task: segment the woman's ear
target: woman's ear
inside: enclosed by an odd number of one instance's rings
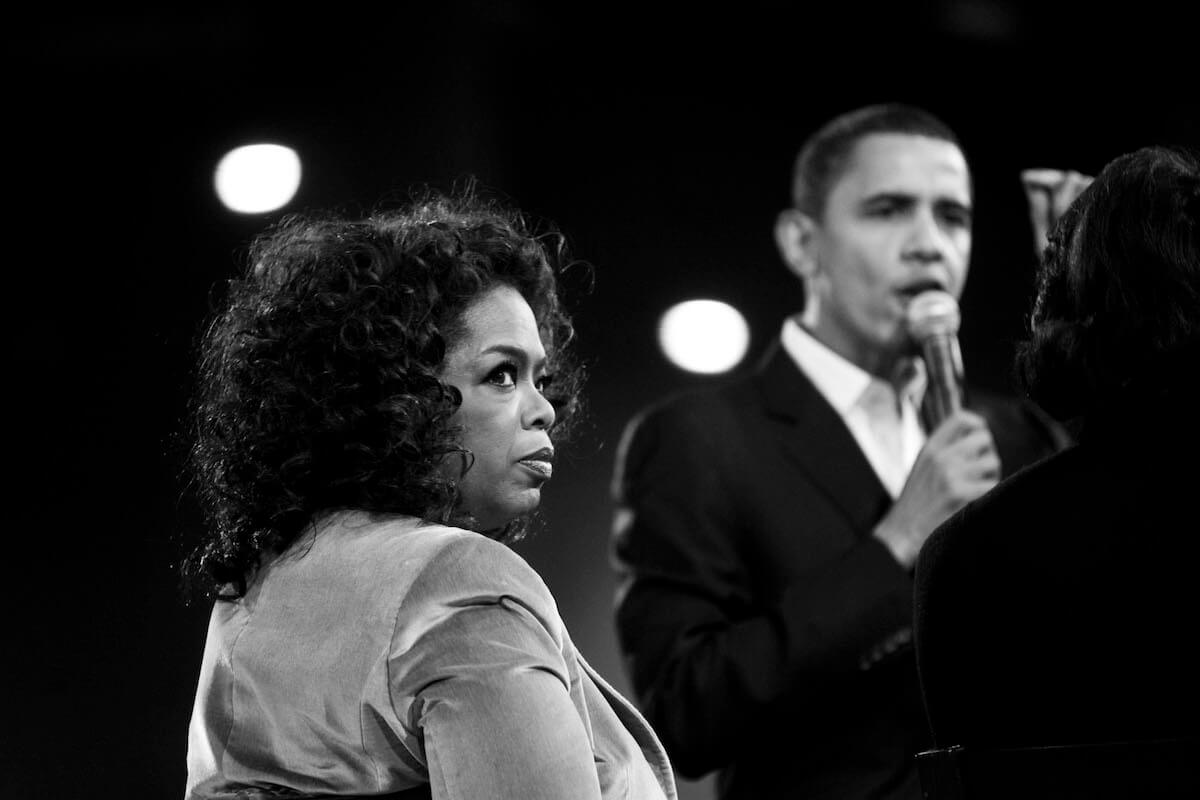
[[[780,212],[776,219],[774,231],[776,243],[783,260],[791,272],[805,282],[811,279],[815,273],[817,264],[815,239],[816,223],[806,214],[798,210],[789,208]]]

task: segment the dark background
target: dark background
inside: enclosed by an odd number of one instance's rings
[[[608,564],[609,476],[622,425],[639,407],[666,392],[711,381],[675,370],[656,351],[655,320],[670,303],[702,295],[728,300],[751,317],[753,359],[799,302],[797,289],[774,252],[771,223],[786,200],[791,159],[802,138],[829,115],[864,103],[898,99],[927,106],[959,130],[975,167],[978,223],[961,336],[969,378],[1002,389],[1033,286],[1033,253],[1018,172],[1034,165],[1095,171],[1110,158],[1147,143],[1200,141],[1200,120],[1189,22],[1150,3],[1091,6],[997,0],[901,4],[741,2],[726,5],[512,2],[204,7],[187,10],[71,12],[49,6],[8,13],[4,41],[9,256],[5,297],[9,496],[4,548],[7,600],[0,797],[179,797],[183,788],[185,738],[208,608],[183,604],[176,587],[179,542],[197,521],[178,477],[178,431],[188,388],[192,344],[214,288],[236,271],[242,246],[278,214],[242,216],[223,211],[212,190],[212,169],[227,148],[256,140],[294,146],[306,166],[299,195],[284,211],[315,207],[368,208],[424,183],[443,188],[470,175],[567,232],[576,255],[594,265],[595,289],[574,301],[582,354],[590,366],[590,423],[566,454],[544,501],[546,530],[518,548],[544,575],[580,648],[600,671],[626,690],[611,624],[613,578]],[[703,786],[686,785],[684,797],[704,797]]]

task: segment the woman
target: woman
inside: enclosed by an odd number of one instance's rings
[[[332,218],[288,219],[254,243],[248,275],[232,284],[227,303],[202,342],[193,462],[211,533],[192,563],[216,594],[189,734],[187,798],[398,796],[533,798],[675,797],[667,756],[641,716],[588,666],[574,648],[545,583],[507,544],[520,536],[553,472],[555,437],[574,407],[578,382],[565,353],[573,331],[556,291],[564,250],[557,236],[534,236],[516,213],[468,196],[438,198],[359,221]]]
[[[1149,147],[1118,157],[1107,165],[1056,225],[1047,249],[1028,340],[1019,353],[1020,372],[1033,399],[1077,431],[1079,443],[1008,479],[937,529],[922,552],[917,570],[915,643],[923,692],[935,742],[939,747],[1018,748],[1150,741],[1195,736],[1200,700],[1192,633],[1200,609],[1193,586],[1200,553],[1195,495],[1200,473],[1200,155],[1182,147]],[[1150,778],[1167,774],[1164,765],[1133,776],[1144,797]]]

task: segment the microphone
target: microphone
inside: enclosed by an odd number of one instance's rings
[[[910,336],[919,346],[928,376],[925,405],[930,430],[936,428],[941,422],[960,408],[962,404],[963,369],[957,335],[961,320],[958,305],[952,294],[938,290],[928,290],[916,295],[911,301],[906,312],[906,322]]]

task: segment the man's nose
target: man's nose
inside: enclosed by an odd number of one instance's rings
[[[946,234],[931,211],[923,209],[913,216],[912,222],[905,244],[904,256],[908,259],[924,263],[944,260],[946,254],[947,242]]]

